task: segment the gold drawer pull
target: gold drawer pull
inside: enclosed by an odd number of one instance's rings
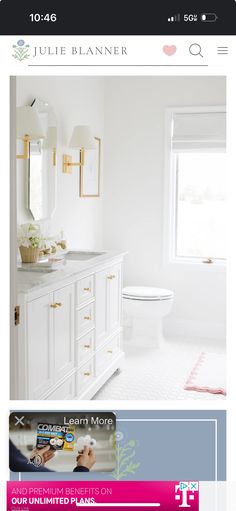
[[[117,276],[113,275],[109,275],[108,277],[107,275],[107,279],[111,280],[115,278]]]
[[[58,302],[51,304],[50,307],[55,309],[61,307],[62,305],[62,303],[61,302]]]
[[[91,320],[91,317],[90,316],[86,316],[85,315],[84,320]]]
[[[89,288],[84,288],[84,291],[89,292],[91,292],[91,288],[87,287]]]
[[[108,353],[112,354],[113,352],[113,350],[107,350],[107,354]]]
[[[85,343],[84,348],[88,348],[88,350],[91,346],[89,344],[86,344]]]
[[[90,372],[86,372],[85,371],[84,376],[90,376],[92,374]]]

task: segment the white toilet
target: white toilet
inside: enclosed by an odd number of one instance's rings
[[[124,320],[123,324],[124,328],[124,341],[132,341],[136,344],[142,346],[155,347],[159,347],[164,339],[163,334],[163,328],[162,321],[164,317],[170,313],[172,307],[174,295],[173,291],[154,287],[146,287],[131,286],[123,288],[122,294],[123,298],[123,304]]]

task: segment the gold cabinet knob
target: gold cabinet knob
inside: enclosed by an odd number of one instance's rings
[[[61,302],[58,302],[51,304],[50,307],[55,309],[61,307],[62,305],[62,303]]]
[[[111,274],[112,275],[108,275],[107,278],[107,279],[111,280],[115,278],[115,275]]]
[[[107,350],[107,354],[108,353],[112,354],[113,352],[113,350]]]
[[[86,344],[85,343],[84,348],[88,348],[88,350],[91,346],[89,344]]]
[[[85,371],[84,376],[90,376],[92,374],[90,372],[86,372]]]
[[[91,292],[91,288],[87,287],[89,288],[84,288],[84,291],[87,292]]]
[[[90,316],[86,316],[85,315],[84,320],[91,320],[91,317]]]

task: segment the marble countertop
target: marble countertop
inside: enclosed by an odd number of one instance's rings
[[[124,251],[118,251],[106,250],[101,254],[91,258],[92,259],[76,261],[63,259],[60,265],[56,266],[55,270],[49,272],[49,273],[37,271],[28,271],[17,270],[17,283],[18,293],[29,293],[58,282],[78,274],[87,270],[96,271],[96,267],[107,263],[116,258],[125,256],[128,252]],[[102,252],[101,250],[96,252]]]

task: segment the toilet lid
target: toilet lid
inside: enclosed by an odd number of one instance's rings
[[[172,298],[173,296],[173,291],[161,288],[140,286],[142,287],[136,286],[130,286],[123,288],[123,297],[132,299],[131,298],[139,300],[158,300]]]

